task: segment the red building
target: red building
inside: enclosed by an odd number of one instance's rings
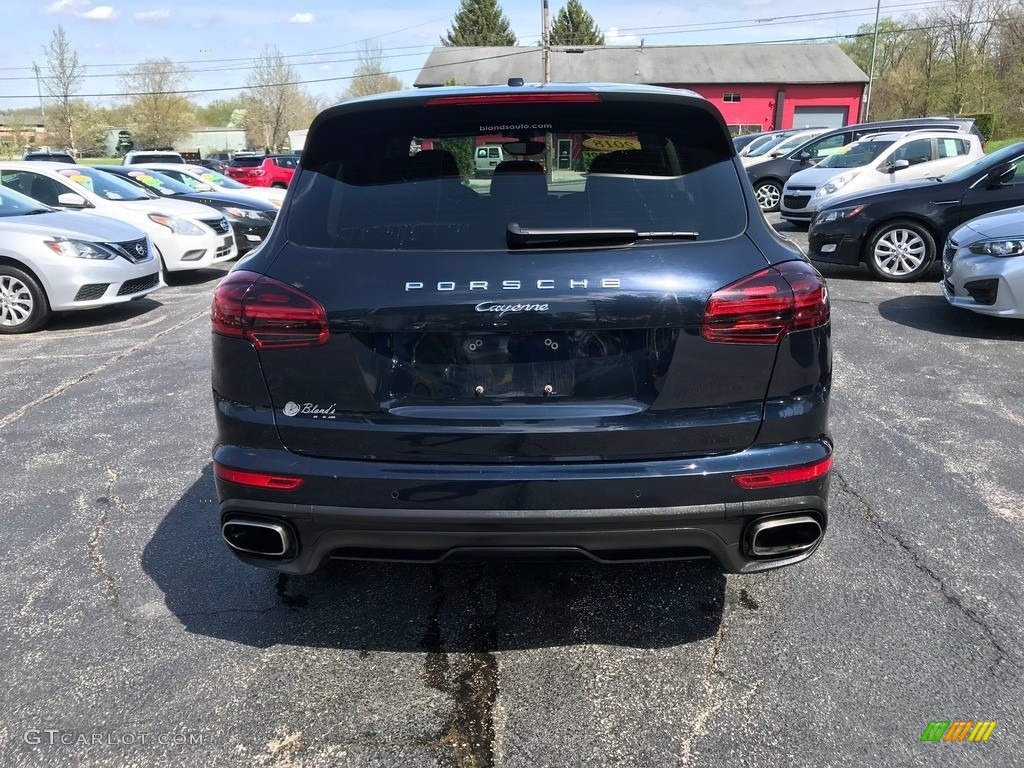
[[[858,121],[868,77],[836,44],[763,44],[711,46],[604,46],[558,47],[551,49],[551,80],[555,82],[603,82],[636,83],[693,89],[717,106],[735,133],[806,126],[837,127]],[[440,86],[454,78],[458,84],[477,85],[508,83],[509,78],[521,77],[527,82],[543,81],[543,50],[535,46],[513,47],[435,47],[414,85],[418,87]]]

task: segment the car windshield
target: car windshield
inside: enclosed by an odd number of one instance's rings
[[[746,157],[755,157],[764,155],[783,143],[787,138],[783,136],[770,137],[758,144],[752,149],[746,153]]]
[[[839,149],[835,153],[830,155],[817,164],[817,168],[853,168],[860,167],[870,164],[889,148],[896,141],[872,141],[868,142],[855,142]]]
[[[0,217],[17,216],[40,212],[48,212],[52,209],[27,196],[9,188],[0,185]]]
[[[771,151],[785,154],[810,140],[816,134],[798,134],[786,137],[778,144]]]
[[[147,187],[163,196],[174,196],[193,193],[192,188],[166,175],[151,169],[133,169],[121,172],[132,180]]]
[[[237,189],[248,190],[252,188],[225,175],[213,169],[198,167],[190,167],[188,170],[189,175],[199,183],[207,183],[227,189]],[[183,183],[190,183],[186,181]]]
[[[149,195],[130,182],[119,178],[112,174],[91,168],[80,166],[74,169],[61,169],[58,173],[74,184],[104,199],[118,201],[133,201],[150,199]]]
[[[741,235],[747,224],[740,179],[732,163],[733,145],[708,110],[685,102],[643,103],[626,102],[519,104],[511,107],[452,104],[436,107],[413,106],[389,110],[386,122],[377,111],[343,112],[321,123],[304,150],[303,171],[291,196],[304,202],[290,211],[289,236],[297,243],[345,252],[349,249],[418,250],[508,250],[526,240],[537,247],[542,234],[523,234],[524,229],[558,229],[546,248],[563,242],[601,244],[635,230],[634,239],[714,240]],[[480,174],[475,166],[475,147],[501,143],[511,158]]]
[[[1017,143],[984,156],[943,176],[942,180],[946,182],[960,182],[968,179],[977,173],[985,171],[1002,164],[1021,159],[1024,154],[1024,144]]]

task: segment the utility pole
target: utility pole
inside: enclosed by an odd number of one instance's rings
[[[35,73],[37,84],[37,92],[39,97],[39,101],[41,116],[45,119],[45,112],[44,105],[41,93],[40,74],[40,68],[34,61],[32,66]]]
[[[869,77],[865,101],[865,107],[863,121],[869,121],[869,114],[873,81],[874,75],[876,56],[881,0],[877,0],[871,60],[870,66]]]
[[[549,12],[548,0],[543,0],[542,24],[543,26],[543,55],[544,77],[544,83],[551,83],[550,55],[551,54],[550,45]]]

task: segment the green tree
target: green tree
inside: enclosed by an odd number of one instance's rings
[[[19,114],[13,114],[6,120],[6,133],[1,142],[4,146],[5,152],[8,159],[20,159],[20,156],[26,143],[26,125],[24,119]]]
[[[461,0],[460,6],[454,17],[452,27],[441,41],[444,46],[513,46],[517,44],[517,38],[511,29],[510,24],[496,0]]]
[[[340,97],[345,99],[402,90],[404,86],[398,78],[388,72],[382,46],[367,39],[358,56],[358,63],[354,69],[351,81]]]
[[[550,33],[550,44],[555,45],[605,45],[605,39],[594,19],[584,8],[580,0],[568,0],[565,6],[559,10],[554,19]]]
[[[129,98],[129,125],[136,148],[154,148],[175,145],[195,128],[195,107],[185,96],[177,92],[186,88],[190,76],[186,68],[173,63],[169,58],[146,60],[121,74],[122,85]]]
[[[242,98],[234,98],[213,100],[208,104],[196,110],[198,122],[205,126],[212,127],[228,127],[234,111],[243,107]]]

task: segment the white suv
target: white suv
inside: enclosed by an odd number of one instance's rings
[[[813,167],[794,173],[784,185],[781,206],[781,217],[793,223],[810,223],[819,208],[830,204],[837,196],[883,186],[921,180],[946,174],[984,155],[979,138],[973,134],[917,130],[869,135],[842,147]]]
[[[137,186],[114,175],[87,166],[37,162],[0,162],[0,185],[13,189],[49,206],[119,219],[144,231],[150,238],[161,260],[162,270],[166,272],[199,269],[236,258],[238,254],[230,225],[220,212],[208,206],[191,202],[153,198]]]
[[[133,150],[126,153],[122,159],[122,165],[129,165],[149,163],[171,163],[184,164],[185,160],[180,153],[168,150]]]

